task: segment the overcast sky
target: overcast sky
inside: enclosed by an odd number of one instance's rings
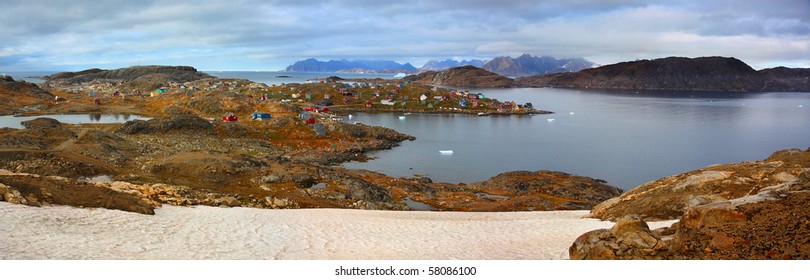
[[[756,69],[778,66],[810,67],[810,0],[726,1],[638,1],[626,0],[520,1],[498,0],[456,1],[249,1],[169,1],[1,0],[0,5],[0,70],[78,70],[95,67],[108,69],[137,65],[190,65],[202,70],[280,70],[296,61],[312,57],[319,59],[388,59],[420,67],[430,59],[486,59],[507,55],[515,57],[523,53],[561,58],[582,57],[603,65],[624,61],[672,56],[729,56],[741,59]]]

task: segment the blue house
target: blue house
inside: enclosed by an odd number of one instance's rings
[[[270,119],[271,117],[269,113],[265,113],[255,112],[252,115],[252,119],[257,120],[263,120]]]

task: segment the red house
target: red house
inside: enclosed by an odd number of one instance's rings
[[[222,118],[223,121],[226,122],[234,122],[238,120],[237,116],[232,113],[226,113]]]

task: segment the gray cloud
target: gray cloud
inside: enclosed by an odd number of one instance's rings
[[[699,56],[712,55],[735,56],[758,67],[779,64],[810,67],[810,3],[806,1],[513,1],[294,1],[29,1],[9,0],[0,3],[0,69],[77,69],[89,67],[120,67],[136,64],[190,64],[202,69],[280,69],[296,60],[312,57],[324,59],[349,58],[385,58],[419,65],[429,59],[453,57],[480,58],[527,53],[565,57],[585,57],[604,64],[628,60],[666,56]]]

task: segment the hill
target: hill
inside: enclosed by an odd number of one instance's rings
[[[804,68],[795,68],[778,67],[774,68],[771,68],[760,70],[759,73],[766,78],[764,88],[770,91],[789,92],[810,91],[810,69]]]
[[[0,115],[6,115],[20,113],[29,110],[35,110],[55,100],[55,96],[49,92],[40,88],[35,84],[23,81],[15,81],[11,76],[0,76]]]
[[[459,61],[451,59],[447,59],[442,61],[432,60],[428,61],[425,65],[419,68],[419,71],[440,71],[452,68],[470,65],[471,66],[482,67],[486,62],[482,60],[472,59],[474,60],[465,60]]]
[[[596,64],[582,58],[557,59],[549,56],[542,56],[538,57],[527,54],[524,54],[517,58],[505,57],[496,57],[480,67],[491,72],[510,77],[520,77],[541,74],[547,74],[565,72],[575,72],[595,66]]]
[[[534,87],[598,88],[603,89],[687,90],[712,91],[810,91],[810,69],[791,69],[782,67],[757,71],[738,59],[729,57],[702,57],[696,58],[668,57],[651,60],[642,60],[630,62],[624,62],[590,69],[586,69],[576,73],[562,73],[521,78],[516,81],[519,86]]]
[[[514,87],[514,81],[511,79],[474,66],[463,66],[461,67],[451,68],[440,72],[434,71],[425,72],[415,75],[406,76],[403,80],[408,81],[429,84],[459,87],[479,87],[502,88]]]
[[[409,63],[401,64],[393,61],[381,60],[356,60],[352,61],[346,60],[340,60],[320,61],[314,58],[299,61],[287,67],[284,71],[295,72],[355,72],[378,73],[415,73],[417,69]]]
[[[189,66],[134,66],[112,70],[90,69],[77,72],[62,72],[44,77],[46,85],[55,86],[88,83],[92,82],[107,83],[131,83],[147,90],[156,88],[171,82],[175,82],[180,83],[209,78],[216,78],[208,74],[198,71],[194,68]]]

